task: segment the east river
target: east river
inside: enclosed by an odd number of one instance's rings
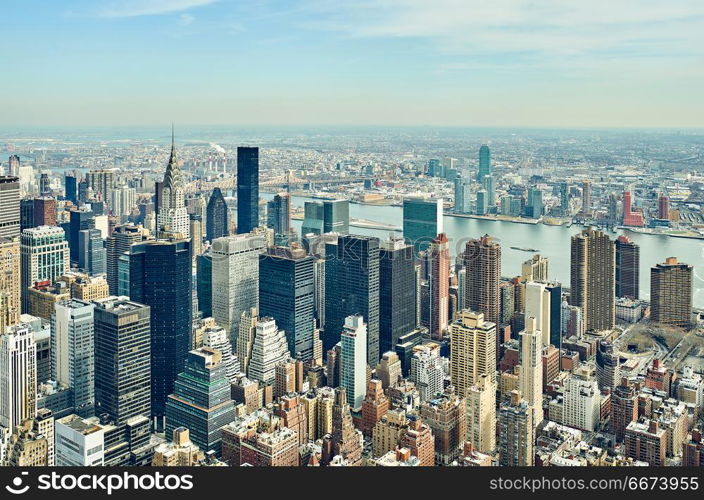
[[[525,224],[512,222],[444,216],[444,231],[450,241],[450,251],[453,256],[462,251],[465,240],[488,234],[502,245],[502,276],[519,276],[522,262],[532,257],[533,253],[509,248],[513,247],[537,249],[539,253],[549,259],[549,277],[569,286],[570,278],[570,237],[584,229],[579,226],[551,226],[543,224]],[[608,234],[613,238],[623,233],[640,246],[640,284],[641,298],[649,299],[650,267],[664,261],[666,257],[675,256],[681,261],[694,266],[694,307],[704,308],[704,240],[656,235],[641,234],[627,231]],[[350,217],[364,219],[394,226],[402,226],[402,207],[367,205],[350,203]],[[391,234],[400,235],[399,232],[350,226],[350,233],[375,236],[385,239]],[[293,206],[302,207],[305,201],[313,201],[313,198],[293,196]],[[300,232],[302,221],[294,220],[294,227]],[[260,193],[262,198],[271,199],[274,194]]]

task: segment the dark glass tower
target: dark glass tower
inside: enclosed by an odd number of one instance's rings
[[[34,201],[31,199],[20,200],[20,230],[23,231],[24,229],[36,227],[34,223]]]
[[[70,256],[70,260],[72,264],[78,264],[79,250],[79,235],[80,231],[94,228],[94,213],[89,210],[75,210],[70,212],[69,238]]]
[[[129,295],[132,300],[151,306],[151,345],[152,393],[151,398],[152,416],[156,419],[156,429],[163,430],[163,420],[166,397],[173,392],[175,378],[183,369],[184,361],[189,349],[192,323],[192,282],[190,240],[157,240],[133,244],[126,256],[128,271],[126,276],[123,268],[119,269],[120,283],[127,282],[129,287]]]
[[[259,309],[261,317],[270,316],[274,318],[279,328],[285,331],[289,349],[291,356],[306,361],[313,358],[313,341],[315,297],[314,282],[314,268],[316,259],[312,256],[308,256],[303,248],[293,248],[275,247],[269,249],[267,253],[259,256],[260,279],[259,284]]]
[[[277,245],[287,245],[291,235],[291,197],[285,193],[281,193],[274,196],[272,200],[267,203],[267,226],[273,229]]]
[[[324,348],[326,352],[339,342],[345,319],[349,315],[361,314],[367,324],[367,358],[369,366],[376,366],[379,359],[379,238],[357,235],[349,235],[338,238],[337,244],[326,244],[326,276],[325,321]]]
[[[615,243],[616,267],[616,296],[637,299],[639,296],[639,267],[640,263],[639,246],[627,237],[622,235],[617,238]]]
[[[349,200],[325,200],[323,203],[323,211],[324,219],[323,232],[325,233],[334,232],[345,235],[349,233]]]
[[[258,208],[259,194],[259,148],[255,147],[238,147],[237,152],[237,234],[249,233],[258,226],[259,212]]]
[[[485,175],[491,175],[491,165],[490,150],[487,145],[482,145],[479,150],[479,167],[477,177],[477,181],[481,182]]]
[[[394,350],[399,338],[415,330],[416,314],[415,270],[412,245],[406,245],[402,237],[384,242],[380,250],[379,281],[379,336],[380,354]]]
[[[100,230],[96,229],[79,230],[79,244],[78,267],[86,271],[91,275],[102,274],[106,274],[106,251]]]
[[[213,191],[206,207],[206,239],[211,242],[215,239],[221,237],[228,236],[228,208],[225,200],[220,188],[216,187]]]
[[[77,180],[75,176],[66,175],[64,180],[65,182],[65,199],[71,201],[75,206],[78,202],[77,195]]]
[[[173,394],[169,395],[166,405],[166,435],[170,440],[175,428],[182,427],[189,429],[191,439],[203,452],[212,450],[220,456],[222,443],[222,428],[235,419],[234,403],[230,396],[230,384],[226,376],[225,367],[222,362],[222,355],[219,351],[205,347],[188,352],[185,364],[185,370],[177,376]]]
[[[119,423],[124,423],[127,419],[137,416],[149,417],[151,413],[151,367],[150,308],[142,304],[112,297],[95,302],[94,318],[95,324],[95,379],[96,415],[107,413],[111,419]]]
[[[549,334],[550,344],[559,349],[561,348],[562,309],[562,285],[558,282],[551,282],[546,285],[546,289],[549,293],[550,311],[550,332]]]
[[[204,318],[208,317],[212,317],[212,255],[208,249],[205,253],[196,258],[197,278],[197,285],[198,307]]]

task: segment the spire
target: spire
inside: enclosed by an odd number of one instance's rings
[[[178,188],[183,188],[181,173],[176,157],[175,144],[174,126],[172,122],[172,140],[170,156],[168,162],[164,178],[164,187],[167,187],[171,189]]]

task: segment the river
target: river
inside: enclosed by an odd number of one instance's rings
[[[533,253],[510,249],[510,246],[539,249],[539,253],[549,259],[549,275],[551,279],[559,281],[568,286],[570,281],[570,237],[583,229],[579,226],[552,226],[541,224],[525,224],[500,221],[444,216],[444,230],[450,241],[450,250],[453,257],[464,248],[463,240],[489,234],[502,245],[502,276],[515,276],[521,274],[521,263],[531,257]],[[640,246],[640,286],[641,298],[649,299],[650,267],[664,261],[666,257],[675,256],[681,261],[694,266],[694,307],[704,308],[704,240],[642,234],[624,231],[609,234],[612,238],[624,233]],[[399,226],[403,224],[401,207],[351,204],[349,216]],[[355,227],[350,227],[350,233],[387,238],[390,232],[381,230]],[[305,201],[313,201],[313,198],[293,196],[293,205],[302,207]],[[270,193],[260,193],[262,198],[269,200],[274,196]],[[299,233],[302,222],[298,220],[293,223]]]

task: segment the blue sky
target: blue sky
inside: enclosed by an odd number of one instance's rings
[[[222,0],[2,0],[3,33],[0,47],[3,75],[0,84],[0,113],[4,125],[140,125],[169,123],[263,125],[334,124],[576,127],[587,126],[704,127],[704,2],[697,0],[390,0],[333,1],[329,0],[248,1]]]

